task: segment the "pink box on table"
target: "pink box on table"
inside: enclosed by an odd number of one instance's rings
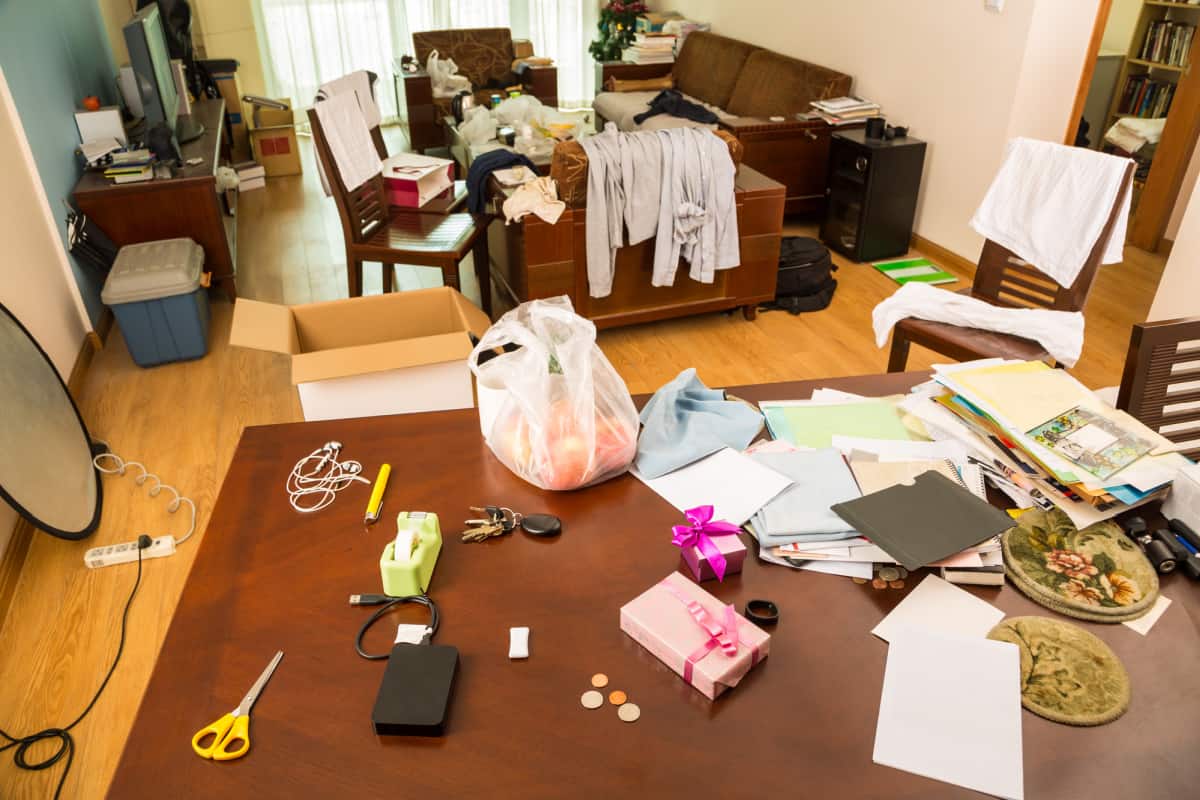
[[[714,699],[727,689],[737,685],[753,666],[767,657],[771,636],[681,574],[674,572],[620,609],[620,628],[709,699]]]
[[[747,549],[737,534],[711,537],[712,543],[725,559],[724,576],[741,572]],[[681,558],[697,581],[702,581],[717,578],[713,566],[697,545],[681,549]]]
[[[688,524],[672,526],[672,543],[681,549],[681,558],[697,581],[712,579],[723,580],[726,575],[741,573],[747,549],[739,537],[740,527],[723,520],[713,520],[714,506],[706,505],[685,510],[685,514]]]
[[[389,204],[395,206],[418,208],[453,185],[454,161],[413,153],[398,153],[384,161],[382,173]]]

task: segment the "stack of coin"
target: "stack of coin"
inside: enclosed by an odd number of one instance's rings
[[[640,708],[635,704],[629,702],[626,693],[620,690],[613,690],[608,696],[609,703],[618,708],[618,718],[625,722],[636,722],[640,716]],[[580,700],[582,706],[586,709],[592,710],[600,708],[604,703],[604,696],[598,689],[606,687],[609,682],[608,676],[602,673],[597,673],[591,677],[591,684],[594,688],[583,693]]]
[[[897,565],[884,564],[875,566],[875,576],[870,582],[873,588],[880,590],[888,588],[897,589],[903,589],[909,573],[906,569]],[[867,580],[863,578],[853,578],[854,583],[867,584]]]

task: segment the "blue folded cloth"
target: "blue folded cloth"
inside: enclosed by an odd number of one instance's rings
[[[773,546],[803,541],[830,541],[855,537],[859,534],[830,508],[834,504],[862,497],[856,482],[840,451],[831,448],[818,450],[781,453],[752,453],[751,458],[791,479],[794,483],[765,505],[755,518],[755,528],[762,543]]]
[[[636,468],[644,478],[655,478],[667,474],[727,447],[740,451],[746,448],[762,428],[762,416],[758,411],[741,402],[725,400],[724,391],[708,389],[699,379],[694,368],[689,368],[655,392],[640,414],[643,429],[638,442]]]

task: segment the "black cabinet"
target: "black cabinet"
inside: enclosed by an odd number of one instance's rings
[[[867,138],[862,128],[833,134],[831,146],[827,210],[819,235],[828,247],[856,261],[870,261],[903,255],[908,251],[926,147],[925,142],[909,137],[888,140]]]

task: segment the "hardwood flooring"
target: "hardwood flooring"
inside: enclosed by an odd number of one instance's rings
[[[214,295],[211,351],[204,359],[143,370],[134,365],[115,327],[85,378],[80,408],[94,436],[105,439],[123,457],[139,460],[198,504],[198,533],[172,557],[146,562],[120,666],[92,713],[72,731],[78,747],[63,797],[102,798],[109,783],[180,594],[206,590],[185,582],[243,426],[295,421],[301,418],[286,357],[228,347],[231,306]],[[116,650],[119,615],[135,576],[132,565],[90,571],[82,565],[82,552],[93,546],[131,540],[141,533],[181,532],[187,523],[165,513],[166,497],[151,500],[130,476],[104,478],[105,510],[99,531],[86,542],[66,542],[38,534],[32,543],[0,633],[0,728],[19,736],[72,721],[92,697]],[[793,317],[782,312],[763,313],[752,323],[736,315],[715,314],[602,332],[599,342],[633,392],[650,392],[690,365],[712,386],[877,372],[885,370],[887,352],[875,347],[870,326],[871,309],[896,287],[870,267],[837,259],[839,288],[829,310]],[[323,196],[315,177],[309,141],[302,141],[304,176],[268,180],[267,188],[242,196],[239,224],[238,292],[245,297],[275,302],[300,303],[346,296],[341,234],[332,201]],[[1102,268],[1087,312],[1087,346],[1074,374],[1093,387],[1117,383],[1132,322],[1144,319],[1162,271],[1163,259],[1128,247],[1125,264]],[[0,798],[44,798],[50,796],[63,766],[36,773],[16,769],[9,752],[0,753]],[[437,285],[437,271],[403,267],[398,276],[400,289]],[[193,729],[210,719],[180,720],[178,747],[185,752]],[[215,716],[241,687],[230,687],[228,697],[204,698],[203,706]],[[281,502],[284,474],[275,484],[258,487],[264,498]],[[380,292],[379,270],[366,269],[366,292]],[[914,348],[910,368],[929,366],[932,355]],[[42,742],[28,756],[34,761],[51,753],[55,744]],[[477,296],[468,266],[462,270],[468,296]],[[803,225],[789,227],[791,232],[812,232]],[[252,542],[254,529],[238,532]]]

